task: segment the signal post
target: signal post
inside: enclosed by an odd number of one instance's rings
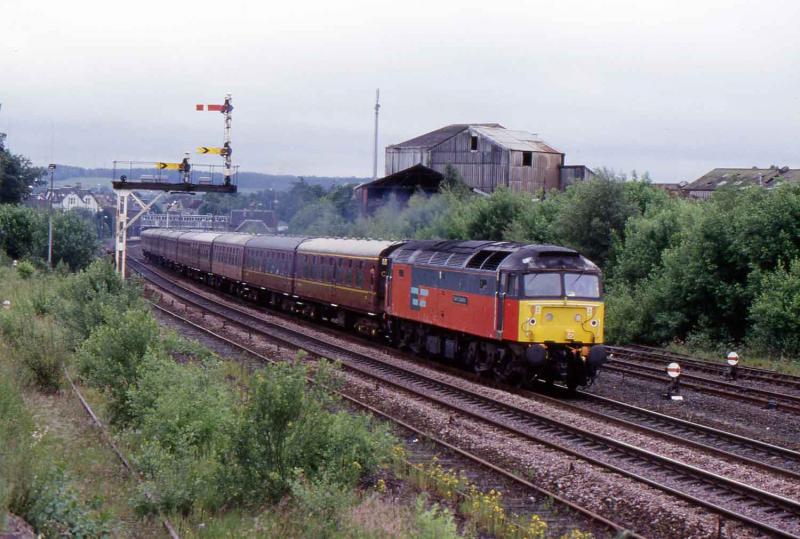
[[[180,162],[160,162],[114,161],[112,184],[116,194],[115,262],[118,273],[124,278],[126,269],[127,241],[128,230],[141,216],[150,211],[157,201],[167,193],[191,193],[206,192],[233,193],[237,192],[236,179],[239,165],[233,165],[231,159],[232,151],[231,136],[232,114],[232,96],[227,93],[223,104],[196,105],[196,111],[206,111],[221,112],[224,116],[224,128],[223,145],[219,147],[203,146],[198,148],[198,153],[223,156],[224,165],[202,164],[192,164],[187,151]],[[160,192],[147,203],[137,195],[137,191],[156,191]],[[139,206],[139,210],[132,218],[128,217],[132,199]],[[139,175],[139,179],[134,179],[134,175]]]

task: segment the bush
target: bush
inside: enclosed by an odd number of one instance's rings
[[[96,327],[78,350],[76,354],[81,372],[92,385],[99,388],[110,397],[109,410],[112,424],[123,426],[133,421],[133,411],[129,400],[131,392],[136,386],[141,372],[140,366],[150,346],[157,346],[159,331],[157,324],[148,311],[141,309],[130,309],[122,314],[106,311],[105,316],[106,322]]]
[[[188,447],[181,446],[176,449],[166,449],[156,440],[143,442],[133,459],[138,470],[143,474],[145,481],[132,501],[137,512],[142,515],[153,514],[159,512],[189,514],[192,510],[217,509],[226,501],[218,488],[217,478],[219,474],[224,473],[223,467],[215,454],[202,455]]]
[[[304,515],[299,526],[304,537],[326,538],[336,536],[345,510],[353,504],[354,496],[350,489],[334,482],[321,479],[310,481],[300,474],[291,482],[291,493],[300,515]]]
[[[306,479],[315,482],[323,478],[330,483],[351,484],[358,478],[374,471],[378,463],[388,455],[392,440],[385,430],[373,427],[367,418],[329,413],[326,408],[333,398],[317,385],[306,387],[307,369],[302,364],[280,363],[268,367],[255,376],[250,391],[250,398],[242,413],[228,460],[231,464],[229,487],[233,498],[254,502],[275,501],[287,493],[295,470],[299,469]],[[327,371],[323,369],[321,376],[327,376]]]
[[[129,407],[132,425],[141,441],[141,447],[134,458],[138,468],[149,481],[134,503],[139,511],[145,513],[157,510],[187,514],[194,509],[215,508],[222,504],[217,482],[217,474],[221,471],[220,457],[227,449],[234,421],[233,398],[229,387],[219,374],[218,369],[195,364],[177,364],[164,350],[151,348],[145,355],[140,366],[138,383],[129,390]],[[197,348],[188,342],[181,349]],[[144,492],[153,492],[153,499],[148,499]]]
[[[31,262],[27,261],[20,261],[17,266],[17,271],[22,279],[29,279],[35,272],[35,268]]]
[[[76,346],[89,336],[92,330],[104,322],[107,313],[118,313],[141,304],[138,290],[133,286],[121,280],[110,262],[103,260],[98,260],[82,271],[67,278],[58,291],[62,299],[59,304],[57,313],[70,330],[71,345]]]

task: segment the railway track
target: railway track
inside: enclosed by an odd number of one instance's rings
[[[751,526],[763,532],[780,537],[798,537],[800,533],[800,503],[727,478],[567,424],[513,405],[497,401],[477,392],[427,377],[409,368],[404,368],[332,343],[322,341],[283,326],[269,322],[246,311],[211,300],[163,276],[139,263],[133,263],[147,280],[188,304],[221,317],[241,327],[307,350],[316,355],[340,360],[346,368],[373,378],[461,415],[466,416],[529,441],[580,459],[653,487]]]
[[[690,445],[717,455],[733,462],[741,462],[778,475],[800,480],[800,452],[674,417],[583,391],[578,391],[579,404],[536,394],[537,399],[551,401],[553,404],[594,416],[602,420],[616,423],[685,445]]]
[[[800,395],[791,394],[734,383],[695,374],[691,374],[691,367],[682,369],[680,383],[682,387],[730,399],[757,405],[766,408],[795,413],[800,413]],[[655,361],[639,356],[639,352],[632,350],[610,346],[609,350],[613,353],[614,359],[602,367],[606,370],[619,373],[626,376],[630,375],[653,380],[666,384],[667,380],[665,374],[666,361],[662,359]]]
[[[676,361],[685,367],[689,367],[692,371],[701,372],[716,376],[723,377],[727,369],[727,365],[713,362],[692,357],[687,355],[670,352],[649,346],[627,344],[619,347],[610,347],[614,350],[636,352],[640,358],[655,362]],[[796,376],[765,369],[744,366],[740,364],[738,368],[738,377],[743,380],[749,380],[766,384],[782,386],[800,391],[800,376]]]
[[[609,538],[622,535],[631,539],[644,539],[642,536],[617,523],[534,484],[510,470],[489,462],[474,453],[453,445],[394,416],[339,391],[335,391],[346,401],[371,413],[396,424],[402,429],[429,440],[450,454],[444,460],[439,455],[439,463],[461,470],[464,461],[477,465],[496,476],[481,483],[490,484],[494,489],[506,493],[506,506],[519,514],[537,514],[547,522],[549,530],[566,533],[574,527],[570,514],[577,514],[599,526],[609,533]],[[184,324],[264,363],[274,362],[274,360],[245,345],[234,341],[219,333],[198,324],[153,302],[152,306],[160,312]],[[277,338],[277,340],[288,346],[297,347],[292,342]],[[350,370],[375,378],[371,373],[354,369]],[[552,501],[562,508],[552,508]],[[142,268],[138,267],[134,271],[140,272]],[[512,497],[508,497],[508,492],[512,492]],[[276,339],[270,335],[270,339]]]

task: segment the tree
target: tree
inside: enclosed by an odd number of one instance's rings
[[[637,206],[627,199],[623,182],[613,178],[599,177],[592,180],[572,185],[565,195],[566,208],[558,214],[555,225],[561,240],[566,244],[576,249],[603,268],[609,259],[614,238],[621,234],[628,218],[639,212]]]
[[[73,270],[79,270],[88,266],[92,261],[97,253],[97,234],[93,220],[85,219],[73,211],[54,213],[53,226],[53,259],[55,264],[63,261]],[[41,257],[46,260],[46,250]],[[46,236],[42,242],[46,246]]]
[[[773,353],[796,354],[800,347],[800,259],[791,260],[788,269],[783,266],[761,277],[761,291],[755,299],[750,308],[749,317],[752,324],[749,334],[751,344]]]
[[[45,227],[45,242],[46,240],[46,225],[43,215],[30,208],[9,204],[0,206],[0,248],[6,252],[12,259],[20,259],[29,257],[36,252],[35,240],[39,239],[39,232]]]
[[[278,204],[277,210],[279,219],[288,222],[302,209],[324,197],[326,193],[323,187],[309,184],[301,177],[287,193],[279,193]]]
[[[32,165],[31,161],[20,155],[14,155],[3,146],[2,141],[0,141],[0,203],[18,203],[25,199],[29,193],[29,186],[34,184],[44,173],[44,169]]]

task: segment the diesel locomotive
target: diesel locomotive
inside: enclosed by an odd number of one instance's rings
[[[395,241],[192,232],[151,229],[142,234],[142,251],[148,259],[219,289],[279,309],[390,341],[394,345],[417,355],[448,361],[511,384],[528,385],[535,381],[563,381],[571,389],[591,383],[608,356],[603,344],[604,310],[601,273],[597,266],[574,250],[552,245],[530,245],[512,242],[431,240]]]

